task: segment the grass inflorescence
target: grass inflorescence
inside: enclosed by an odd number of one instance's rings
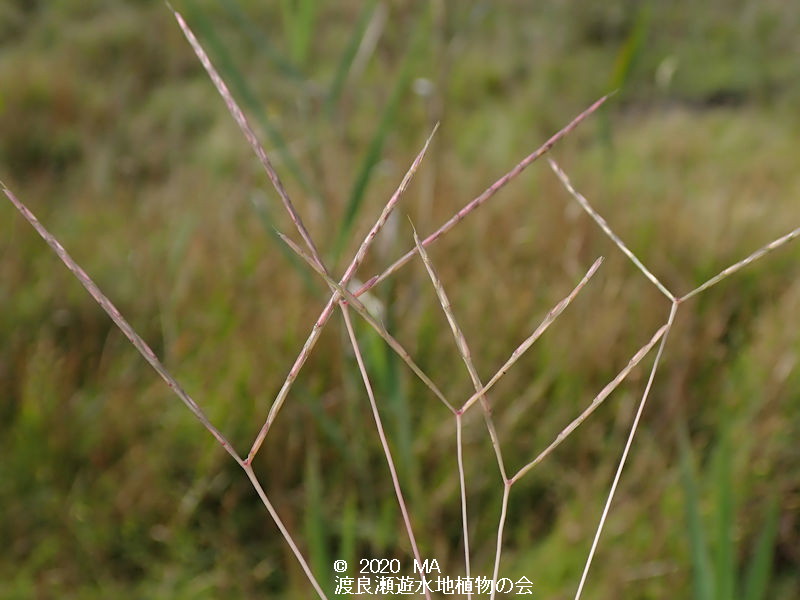
[[[571,4],[515,10],[374,2],[325,8],[307,0],[265,7],[227,0],[219,3],[175,2],[177,27],[161,5],[10,7],[0,25],[14,43],[0,66],[3,88],[0,151],[4,194],[91,294],[76,287],[10,208],[2,221],[3,397],[2,538],[12,540],[0,569],[0,595],[102,597],[335,597],[332,559],[438,557],[447,575],[529,577],[541,597],[647,595],[794,597],[797,537],[784,524],[796,501],[796,329],[789,327],[798,306],[794,153],[796,125],[786,62],[728,53],[737,35],[785,39],[788,23],[760,7],[726,35],[702,8],[691,9],[695,32],[673,46],[666,23],[681,23],[690,9],[656,7],[628,17],[615,6],[586,12]],[[701,47],[722,66],[709,78],[691,58]],[[212,434],[206,443],[173,392]],[[63,34],[66,53],[45,50]],[[145,368],[148,362],[167,384],[166,389]]]

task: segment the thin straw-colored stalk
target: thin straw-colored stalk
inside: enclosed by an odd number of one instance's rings
[[[575,600],[579,600],[582,593],[595,552],[617,487],[638,427],[639,422],[651,389],[655,376],[678,306],[678,302],[673,302],[668,320],[663,330],[663,335],[644,391],[635,416],[621,457],[595,534],[575,596]]]
[[[131,342],[138,351],[203,425],[236,461],[241,465],[243,461],[226,438],[209,420],[199,406],[167,370],[146,342],[140,337],[115,306],[103,293],[90,277],[75,261],[60,243],[41,223],[37,218],[1,181],[0,184],[5,194],[20,213],[28,221],[90,294]]]
[[[493,572],[490,600],[494,600],[496,592],[496,584],[499,574],[499,570],[502,552],[503,538],[511,487],[510,481],[506,480],[503,487],[503,493],[500,516],[497,530],[495,558]]]
[[[494,598],[502,553],[503,535],[511,486],[516,478],[509,479],[507,476],[498,437],[491,417],[490,407],[484,393],[505,374],[513,363],[525,352],[569,304],[600,266],[603,258],[598,258],[572,293],[552,309],[545,320],[535,332],[513,353],[511,358],[486,386],[482,384],[472,361],[469,346],[452,310],[452,306],[428,254],[414,229],[413,233],[416,246],[432,282],[441,306],[446,316],[461,357],[466,366],[476,391],[474,398],[480,398],[484,415],[503,480],[504,491],[500,519],[497,532],[495,561],[491,586],[491,597]],[[458,419],[474,400],[471,397],[457,414]],[[462,498],[462,510],[466,516],[466,499]],[[465,540],[467,538],[465,520]]]
[[[644,265],[613,231],[606,221],[572,185],[568,177],[553,159],[548,159],[549,164],[564,186],[567,190],[578,202],[584,210],[592,218],[620,249],[636,266],[666,297],[672,301],[676,300],[675,295],[648,269]]]
[[[276,397],[271,407],[266,420],[256,437],[248,454],[246,462],[250,463],[260,448],[270,428],[287,397],[290,390],[296,378],[319,338],[322,330],[332,314],[334,306],[341,296],[338,291],[334,291],[329,299],[323,310],[315,322],[309,335]],[[363,261],[366,254],[374,239],[385,224],[396,205],[409,185],[429,147],[433,137],[438,128],[437,124],[407,171],[400,184],[385,206],[375,223],[366,236],[340,281],[341,287],[346,287]]]
[[[328,285],[342,296],[348,305],[352,306],[387,343],[450,411],[455,414],[456,410],[435,384],[414,361],[410,355],[404,348],[386,329],[382,322],[374,317],[356,296],[334,280],[314,262],[312,258],[305,252],[292,240],[283,234],[278,232],[281,239],[325,280]]]
[[[416,231],[412,226],[414,239],[419,252],[433,285],[440,303],[450,326],[456,345],[477,393],[484,387],[472,360],[470,348],[452,310],[452,306],[429,256],[421,243]],[[480,398],[483,409],[486,424],[496,456],[497,461],[503,481],[507,481],[507,476],[498,435],[491,416],[491,408],[488,399],[482,394]]]
[[[326,596],[313,575],[305,559],[271,503],[249,464],[242,459],[222,433],[212,425],[202,410],[197,404],[167,370],[146,342],[140,337],[115,306],[51,233],[46,229],[32,212],[0,181],[3,191],[15,207],[34,228],[123,333],[145,359],[233,459],[243,468],[259,496],[320,598],[327,600]]]
[[[468,521],[466,486],[466,482],[463,453],[463,438],[462,434],[463,424],[463,415],[459,413],[455,414],[456,428],[457,468],[458,467],[460,495],[462,518],[462,526],[464,538],[465,575],[467,579],[471,579],[471,566],[469,536]],[[468,593],[468,600],[472,598],[472,594],[470,590]]]
[[[327,597],[315,577],[303,555],[273,506],[253,470],[252,465],[248,464],[240,463],[264,505],[292,551],[310,582],[321,599],[327,600]]]
[[[400,484],[395,465],[384,429],[371,384],[351,321],[348,306],[340,303],[342,313],[350,340],[369,400],[378,434],[388,466],[394,489],[402,516],[417,565],[422,565],[422,560]],[[430,593],[425,583],[425,576],[421,569],[420,574],[426,598],[430,599]]]
[[[450,302],[442,283],[427,252],[422,245],[415,229],[412,224],[413,235],[416,246],[431,280],[444,313],[447,319],[456,345],[476,391],[480,390],[483,386],[471,357],[471,351],[462,330],[458,324]],[[461,419],[463,413],[456,413],[457,432],[457,445],[459,478],[461,489],[462,517],[462,526],[464,538],[465,554],[465,566],[466,578],[470,578],[469,532],[468,525],[466,487],[463,466],[463,450],[461,434]],[[498,436],[494,425],[488,400],[485,396],[481,396],[484,417],[504,486],[508,480]],[[494,589],[496,579],[491,583]],[[468,599],[473,596],[468,592]]]
[[[261,163],[290,217],[315,260],[322,266],[323,264],[315,245],[293,204],[277,173],[273,167],[266,152],[244,114],[203,48],[181,14],[168,5],[184,34],[224,101],[228,110],[234,119]]]
[[[551,453],[600,406],[605,399],[614,391],[630,372],[649,352],[656,343],[668,330],[669,324],[664,324],[652,337],[630,360],[626,366],[598,393],[587,408],[556,436],[558,437],[534,459],[522,468],[512,477],[511,482],[516,482]]]
[[[782,246],[792,240],[800,236],[800,226],[798,228],[764,246],[742,260],[730,266],[695,289],[683,296],[677,301],[682,302],[711,287],[742,268],[757,260],[766,254]]]
[[[487,201],[506,185],[515,178],[526,168],[546,153],[560,140],[572,131],[585,119],[599,109],[613,93],[604,96],[596,101],[550,138],[535,151],[525,158],[513,168],[497,180],[482,193],[471,201],[433,233],[429,235],[422,241],[422,245],[426,247],[448,232],[468,215]],[[376,284],[384,280],[401,268],[417,253],[416,245],[383,272],[370,278],[356,293],[357,296],[372,288]]]
[[[532,345],[567,307],[598,269],[604,258],[600,257],[593,264],[573,290],[552,309],[548,313],[537,329],[519,346],[512,353],[508,360],[504,363],[487,384],[468,399],[459,410],[463,413],[467,410],[505,375],[511,367]]]
[[[642,359],[669,327],[665,325],[660,328],[649,342],[636,353],[626,366],[595,398],[587,409],[559,434],[554,442],[550,445],[532,461],[522,468],[511,478],[505,481],[500,521],[498,525],[493,582],[496,582],[499,574],[499,568],[502,552],[502,545],[507,508],[511,487],[529,471],[540,462],[568,437],[602,402],[619,384]]]

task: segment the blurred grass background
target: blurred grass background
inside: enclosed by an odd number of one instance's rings
[[[652,270],[676,293],[684,293],[797,224],[800,75],[800,14],[790,2],[718,2],[356,2],[184,0],[173,4],[184,13],[256,127],[328,264],[340,272],[437,120],[442,126],[414,184],[360,272],[365,280],[413,245],[407,214],[422,234],[432,230],[598,97],[618,87],[614,100],[553,150],[573,181]],[[156,0],[7,1],[0,8],[0,175],[90,273],[241,452],[246,452],[328,292],[276,242],[272,228],[292,232],[267,180],[164,4]],[[314,593],[240,470],[174,397],[26,223],[5,202],[0,204],[0,532],[0,598],[308,598]],[[800,492],[799,247],[783,248],[688,303],[679,313],[583,598],[724,598],[732,586],[762,586],[769,599],[800,596]],[[512,472],[530,460],[576,415],[666,319],[668,304],[570,200],[546,165],[539,163],[430,249],[485,379],[600,254],[608,257],[594,281],[492,393],[498,430]],[[410,557],[396,504],[355,364],[335,314],[255,463],[266,488],[326,587],[334,558]],[[512,489],[502,573],[531,578],[539,598],[572,598],[651,358],[552,456]],[[361,336],[425,557],[438,557],[449,576],[463,573],[453,420],[366,327]],[[374,290],[388,325],[450,398],[466,398],[471,388],[419,260]],[[475,411],[466,421],[473,573],[490,575],[502,487],[482,420]]]

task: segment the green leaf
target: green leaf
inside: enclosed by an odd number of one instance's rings
[[[271,122],[263,108],[263,104],[253,90],[242,72],[236,65],[227,49],[202,11],[197,9],[194,2],[190,2],[191,9],[189,13],[193,26],[202,38],[202,42],[209,53],[213,55],[213,61],[221,76],[241,102],[255,118],[268,137],[280,161],[285,164],[289,172],[307,192],[319,202],[320,197],[311,182],[290,152],[287,144],[280,133]]]
[[[735,543],[734,539],[735,513],[734,493],[732,488],[730,455],[731,451],[727,427],[723,426],[720,431],[721,436],[715,448],[713,464],[716,498],[716,519],[717,533],[715,559],[715,565],[717,600],[734,600],[734,592],[736,580]]]
[[[324,495],[317,448],[312,444],[307,454],[304,480],[305,498],[305,510],[304,514],[306,538],[309,550],[309,555],[312,571],[316,573],[327,573],[331,567],[332,562],[327,543],[328,535],[324,507],[326,503]],[[320,580],[321,585],[327,588],[326,592],[330,595],[332,582],[331,578],[323,576]]]
[[[388,132],[392,129],[396,121],[397,110],[404,92],[408,87],[415,61],[421,47],[421,43],[424,38],[423,32],[427,32],[428,28],[425,17],[427,13],[421,12],[416,20],[414,28],[415,33],[403,60],[388,101],[363,159],[350,193],[334,247],[334,260],[337,260],[349,239],[366,195],[366,191],[375,169],[379,161]]]
[[[715,600],[714,575],[705,538],[700,511],[699,497],[688,435],[683,427],[679,432],[680,463],[681,479],[686,500],[685,504],[687,528],[689,537],[691,558],[693,570],[695,596],[696,600]]]
[[[283,0],[281,4],[283,20],[292,59],[298,64],[303,65],[307,64],[312,41],[314,37],[314,28],[316,21],[318,4],[317,0]]]
[[[642,3],[637,10],[634,22],[627,37],[615,57],[614,68],[610,82],[610,89],[623,91],[629,80],[631,74],[643,53],[643,47],[649,33],[652,11],[649,3]],[[598,116],[599,137],[609,150],[608,154],[609,160],[613,159],[612,130],[608,109],[599,111]]]
[[[339,552],[335,559],[345,560],[354,572],[356,566],[357,556],[358,526],[357,495],[351,492],[347,497],[340,519],[340,539]],[[348,595],[340,595],[339,598],[352,598]]]
[[[642,53],[643,44],[647,37],[652,12],[649,3],[643,3],[637,11],[634,23],[616,57],[611,82],[611,89],[620,89],[625,86]]]
[[[761,533],[758,538],[753,555],[745,576],[743,600],[765,600],[768,586],[772,573],[773,562],[772,557],[777,536],[780,511],[777,499],[774,495],[770,500]]]
[[[234,20],[239,31],[244,32],[256,46],[261,53],[270,61],[280,74],[302,85],[304,90],[307,81],[305,76],[294,63],[287,59],[283,53],[273,47],[268,38],[239,7],[238,3],[233,0],[219,0],[228,14]]]
[[[349,42],[342,55],[326,98],[325,105],[325,111],[329,118],[333,118],[334,109],[340,99],[343,89],[359,47],[362,41],[366,29],[374,13],[377,0],[373,0],[364,5],[355,26],[352,31]]]

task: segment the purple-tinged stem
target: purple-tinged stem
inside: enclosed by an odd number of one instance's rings
[[[261,484],[257,478],[250,464],[242,464],[243,468],[262,502],[273,519],[310,582],[319,596],[323,600],[328,599],[312,572],[308,564],[288,530],[270,501]]]
[[[108,299],[85,271],[81,268],[60,243],[41,223],[37,218],[1,181],[2,190],[15,207],[52,249],[67,267],[125,335],[144,358],[183,402],[195,416],[233,458],[238,464],[243,465],[243,461],[223,434],[213,426],[200,407],[172,376],[150,347],[135,331],[112,302]]]
[[[456,437],[457,459],[461,505],[462,519],[462,525],[464,541],[465,575],[466,579],[471,579],[471,565],[469,536],[465,471],[464,467],[463,444],[463,437],[462,433],[463,427],[463,415],[459,413],[455,414],[456,428]],[[472,596],[471,591],[468,591],[467,598],[471,600]]]
[[[273,167],[263,146],[258,139],[254,131],[223,80],[212,63],[209,57],[180,13],[176,11],[170,6],[174,16],[184,34],[224,101],[230,113],[236,122],[261,163],[290,217],[310,251],[315,260],[321,265],[323,264],[313,241],[303,223],[277,173]]]
[[[423,240],[422,245],[426,247],[448,232],[473,211],[483,204],[507,184],[515,178],[527,167],[549,151],[552,146],[573,130],[584,120],[598,109],[613,94],[608,94],[599,99],[577,116],[567,125],[555,134],[536,150],[525,158],[512,169],[496,181],[481,194],[472,200],[438,229]],[[370,278],[356,293],[357,296],[361,294],[387,278],[408,262],[417,252],[416,245],[383,272]]]
[[[558,434],[554,441],[549,445],[533,460],[519,470],[511,479],[511,483],[515,483],[551,453],[592,414],[607,397],[614,391],[630,372],[649,352],[656,343],[667,331],[670,324],[664,324],[651,338],[630,360],[626,366],[597,395],[586,409]]]
[[[407,506],[402,491],[396,469],[374,395],[373,391],[349,314],[349,307],[342,303],[341,308],[345,323],[369,400],[378,434],[387,462],[394,489],[413,553],[417,565],[422,565],[422,560],[412,526]],[[420,575],[425,597],[430,600],[430,593],[425,582],[425,575],[420,568]]]
[[[436,385],[414,361],[410,354],[388,331],[383,324],[371,314],[361,301],[345,288],[336,282],[314,262],[312,258],[306,253],[291,239],[278,232],[279,237],[299,256],[324,279],[332,289],[337,290],[343,298],[339,303],[351,305],[403,360],[420,379],[454,415],[456,410]]]
[[[500,517],[497,530],[496,541],[495,557],[491,587],[490,600],[494,600],[495,597],[502,551],[504,530],[507,517],[508,504],[510,496],[511,484],[509,480],[505,480],[503,486],[503,493]]]
[[[471,351],[462,330],[458,324],[450,302],[443,285],[426,250],[422,245],[416,231],[412,226],[413,234],[416,246],[431,280],[440,303],[449,325],[459,353],[465,365],[476,393],[484,388],[471,357]],[[496,457],[501,476],[503,481],[508,480],[498,435],[491,416],[491,406],[484,394],[480,396],[485,421]]]
[[[332,294],[320,315],[315,322],[309,335],[273,403],[266,420],[256,437],[245,462],[249,464],[253,459],[260,448],[270,428],[287,397],[290,390],[300,370],[306,362],[318,339],[324,326],[330,318],[334,306],[341,296],[337,290]],[[434,135],[438,128],[438,123],[434,128],[423,147],[412,163],[398,187],[385,206],[377,220],[366,236],[340,282],[341,287],[346,287],[362,262],[374,239],[385,224],[393,210],[410,183],[428,149]]]
[[[534,332],[514,350],[508,360],[504,363],[487,384],[470,397],[463,405],[460,410],[462,413],[466,411],[505,375],[511,367],[532,345],[567,307],[598,269],[604,258],[600,257],[593,264],[573,290],[552,309],[548,313]]]

